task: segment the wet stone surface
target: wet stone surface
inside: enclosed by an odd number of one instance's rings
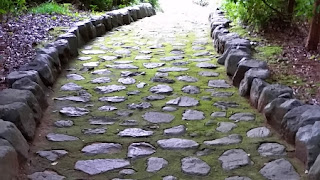
[[[157,15],[142,19],[129,25],[118,27],[91,41],[79,50],[79,56],[69,60],[68,70],[64,70],[52,89],[52,102],[38,128],[30,153],[38,155],[30,157],[26,172],[34,180],[45,179],[151,179],[173,180],[177,179],[226,180],[251,180],[266,178],[277,180],[298,179],[294,168],[303,167],[288,157],[283,141],[279,137],[263,127],[263,116],[256,112],[244,98],[240,97],[237,88],[232,87],[223,66],[218,65],[217,60],[218,55],[213,47],[209,29],[208,15],[217,7],[210,3],[208,8],[193,4],[191,0],[159,0],[163,12],[157,12]],[[292,162],[294,166],[286,162]]]

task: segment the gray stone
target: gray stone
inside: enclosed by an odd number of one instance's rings
[[[21,132],[26,139],[31,140],[33,139],[35,131],[36,126],[36,122],[32,111],[28,105],[24,103],[20,102],[17,102],[5,105],[0,105],[0,118],[6,121],[8,121],[14,123]]]
[[[114,124],[117,120],[117,119],[110,117],[94,117],[96,118],[89,119],[90,125],[110,125]]]
[[[37,151],[37,154],[42,157],[48,159],[46,160],[52,161],[52,162],[57,160],[58,159],[59,159],[64,156],[68,154],[68,152],[64,150],[50,150],[48,151]]]
[[[196,152],[196,156],[206,156],[211,154],[215,151],[212,149],[204,149],[200,151],[198,151]]]
[[[164,130],[164,135],[181,135],[185,133],[186,131],[186,127],[184,125],[181,125],[177,126],[170,128]]]
[[[94,159],[92,160],[78,160],[76,163],[74,168],[90,175],[95,175],[110,171],[118,169],[123,168],[130,165],[130,162],[126,160],[122,159]]]
[[[63,107],[59,112],[64,115],[65,115],[69,117],[78,117],[83,116],[89,113],[89,110],[85,109],[86,108],[72,107]]]
[[[74,126],[72,125],[74,124],[73,121],[69,120],[57,120],[59,121],[55,121],[54,125],[57,127],[62,128]]]
[[[129,64],[134,62],[132,61],[127,60],[125,61],[113,61],[114,64]]]
[[[217,102],[216,102],[212,105],[215,106],[221,109],[222,110],[227,110],[229,108],[235,108],[240,107],[238,106],[240,105],[235,102],[219,101]]]
[[[143,103],[139,103],[135,104],[137,103],[128,104],[128,109],[147,109],[152,107],[152,104],[148,102],[141,102]]]
[[[318,179],[320,176],[320,163],[319,165],[320,161],[320,156],[319,154],[315,162],[310,169],[308,175],[308,179],[311,180],[318,180]]]
[[[199,94],[200,92],[200,91],[199,87],[190,85],[186,86],[185,85],[182,89],[183,92],[189,94]]]
[[[178,75],[177,80],[191,83],[192,82],[196,82],[199,80],[197,78],[190,76],[185,75],[183,76],[179,76]]]
[[[96,84],[100,84],[112,82],[110,81],[112,80],[108,77],[101,77],[91,80],[91,83]]]
[[[49,141],[58,142],[72,141],[76,141],[80,139],[76,137],[63,134],[49,133],[49,135],[48,133],[46,137]]]
[[[164,77],[154,77],[150,79],[152,80],[150,81],[161,83],[166,83],[170,84],[175,83],[175,80]]]
[[[125,85],[128,85],[133,84],[137,81],[136,80],[130,77],[126,77],[128,78],[121,78],[117,81]]]
[[[234,86],[238,87],[241,81],[244,77],[246,72],[250,69],[252,68],[256,68],[267,69],[268,67],[267,63],[265,61],[253,60],[252,59],[248,60],[244,59],[246,60],[241,60],[238,65],[237,69],[232,79],[233,83]]]
[[[178,62],[173,62],[172,65],[175,66],[184,66],[190,63],[191,62],[185,61],[176,61]]]
[[[168,112],[173,112],[178,110],[176,107],[166,106],[162,108],[163,111]]]
[[[316,160],[317,157],[320,153],[320,147],[318,146],[319,142],[320,134],[319,127],[320,129],[320,121],[318,121],[313,124],[314,125],[310,124],[299,128],[299,129],[296,134],[295,145],[296,151],[295,149],[295,154],[298,159],[299,159],[306,165],[307,169],[311,168],[311,167]]]
[[[209,165],[205,162],[198,158],[194,157],[186,157],[181,160],[182,166],[182,172],[187,174],[192,175],[204,176],[208,175],[211,169]]]
[[[169,176],[162,177],[164,178],[161,180],[175,180],[179,179],[173,176],[169,175]]]
[[[158,94],[169,94],[173,92],[173,88],[171,88],[171,87],[167,85],[160,84],[155,86],[154,86],[150,88],[150,92]]]
[[[118,135],[122,137],[148,137],[153,135],[153,131],[147,131],[140,128],[129,128],[119,132]]]
[[[220,122],[219,121],[218,126],[220,126],[215,129],[220,132],[226,133],[237,127],[237,125],[233,123],[229,122]]]
[[[189,109],[187,110],[183,113],[182,121],[183,120],[192,120],[190,121],[197,120],[201,120],[205,119],[204,113],[200,111]]]
[[[54,98],[54,100],[58,100],[62,101],[67,100],[77,102],[89,102],[91,99],[92,95],[88,93],[88,92],[84,90],[79,90],[81,91],[76,92],[77,96],[66,96],[62,97]]]
[[[225,180],[252,180],[248,177],[238,176],[235,176],[231,177],[225,178]]]
[[[88,68],[93,68],[98,67],[100,63],[98,62],[87,62],[89,63],[85,63],[84,62],[83,67]]]
[[[162,68],[158,69],[158,72],[178,72],[185,71],[189,70],[189,68],[175,67],[164,67],[166,68]]]
[[[227,49],[234,46],[240,46],[247,47],[249,49],[251,47],[250,42],[249,40],[240,38],[230,38],[232,39],[228,39],[225,43],[225,49]]]
[[[203,56],[207,56],[211,55],[210,52],[206,51],[201,51],[203,52],[199,52],[192,55],[196,57]]]
[[[225,61],[225,67],[228,75],[233,76],[237,70],[238,64],[243,58],[250,58],[250,55],[246,52],[241,50],[237,50],[235,51],[230,51]]]
[[[169,138],[171,139],[166,139],[158,140],[157,143],[162,149],[176,150],[183,149],[195,149],[199,147],[199,144],[196,142],[192,140],[187,139],[173,138]]]
[[[135,86],[140,89],[144,88],[145,85],[146,87],[147,83],[143,82],[141,82]]]
[[[135,57],[135,60],[149,60],[153,57],[150,55],[139,55]]]
[[[195,50],[205,50],[206,48],[202,46],[192,46],[192,49]]]
[[[83,57],[78,57],[78,60],[82,61],[86,61],[92,59],[92,57],[91,57],[81,56]]]
[[[129,145],[128,150],[128,155],[127,153],[128,158],[136,159],[137,158],[148,156],[156,152],[156,148],[151,145],[151,144],[143,142],[139,142],[141,143],[133,143]]]
[[[135,91],[128,91],[127,94],[129,96],[134,95],[138,95],[142,92],[138,90],[133,90]]]
[[[143,63],[143,66],[148,69],[151,69],[164,66],[166,64],[164,63]]]
[[[121,55],[130,56],[131,52],[130,50],[126,49],[122,49],[114,51],[115,54]]]
[[[255,120],[255,115],[251,113],[236,113],[232,115],[229,119],[232,120],[236,122],[243,121],[251,121]]]
[[[137,120],[124,120],[123,122],[118,125],[122,126],[137,126],[139,124]]]
[[[146,100],[153,101],[165,99],[165,96],[164,95],[160,95],[156,94],[158,95],[150,95],[146,97]]]
[[[237,134],[232,134],[226,137],[221,138],[209,141],[204,141],[204,144],[210,146],[216,146],[225,145],[238,144],[242,142],[242,136]]]
[[[80,52],[84,53],[82,54],[89,55],[94,55],[101,54],[105,54],[106,52],[102,50],[84,50]]]
[[[193,98],[185,96],[181,97],[179,97],[175,99],[171,100],[166,103],[168,105],[178,105],[180,107],[188,107],[197,106],[199,103],[199,101]]]
[[[190,61],[197,62],[202,62],[211,61],[211,59],[209,58],[199,58],[195,59],[190,59]]]
[[[115,65],[106,65],[106,67],[117,69],[138,69],[140,68],[131,64],[117,64]]]
[[[6,140],[4,139],[0,139],[0,168],[1,178],[5,180],[17,179],[17,175],[19,174],[19,162],[17,153],[10,143]]]
[[[252,68],[246,72],[244,77],[240,83],[239,88],[239,92],[241,96],[247,96],[251,93],[250,92],[252,85],[252,81],[256,78],[262,79],[263,80],[267,79],[270,75],[270,71],[267,69],[256,68]]]
[[[17,153],[20,159],[24,161],[25,160],[28,158],[29,145],[21,133],[14,124],[10,122],[4,121],[0,119],[0,139],[3,139],[9,142],[13,147]]]
[[[233,93],[231,92],[213,92],[212,91],[211,96],[216,97],[229,97],[233,96]]]
[[[258,101],[258,105],[257,109],[261,112],[262,112],[266,105],[279,96],[283,94],[289,93],[292,98],[293,92],[294,91],[290,88],[286,86],[277,84],[273,84],[273,85],[266,86],[262,91]]]
[[[78,81],[86,79],[82,76],[77,74],[68,74],[67,77],[67,79]]]
[[[206,62],[200,62],[202,63],[198,63],[196,66],[200,68],[209,69],[214,69],[218,67],[214,64]]]
[[[172,121],[175,117],[173,115],[165,113],[157,112],[146,112],[142,117],[147,121],[153,123],[168,123]]]
[[[117,56],[99,56],[100,59],[101,57],[102,62],[107,61],[112,61],[120,58]]]
[[[152,51],[148,50],[143,50],[138,53],[145,54],[152,54]]]
[[[232,86],[230,85],[224,80],[209,80],[208,85],[209,87],[220,88],[229,88]]]
[[[250,92],[250,99],[249,97],[251,104],[255,107],[259,106],[258,105],[258,101],[260,97],[260,95],[263,89],[267,86],[269,86],[269,84],[262,80],[258,78],[254,78],[252,82],[251,88],[249,92]],[[248,94],[246,94],[239,94],[243,96],[246,95]],[[246,93],[248,92],[243,92]]]
[[[82,89],[83,87],[76,84],[72,82],[68,83],[64,85],[59,89],[62,91],[78,91]]]
[[[33,94],[29,91],[27,90],[9,89],[5,89],[1,91],[0,92],[0,105],[4,105],[3,107],[7,106],[12,103],[19,102],[25,103],[25,104],[29,106],[33,113],[33,116],[36,122],[40,122],[41,118],[42,118],[43,114],[42,110],[37,100]],[[1,114],[4,114],[2,113],[0,113],[0,118],[7,120],[5,117],[1,117]],[[9,111],[7,110],[11,108],[6,109],[4,107],[3,111]]]
[[[29,71],[14,71],[7,75],[6,80],[10,86],[16,81],[23,78],[27,78],[35,82],[44,90],[46,89],[46,87],[43,83],[39,76],[39,73],[37,71],[31,70]]]
[[[268,128],[264,127],[260,127],[252,129],[247,132],[247,137],[252,138],[264,138],[269,136],[271,132],[270,131]]]
[[[226,112],[213,112],[211,115],[211,117],[217,118],[222,117],[226,117]]]
[[[300,176],[299,175],[295,170],[293,166],[292,166],[290,162],[282,158],[283,159],[278,159],[270,162],[265,165],[259,172],[267,179],[272,180],[280,180],[285,179],[296,180],[300,180]]]
[[[285,114],[295,107],[301,106],[303,105],[302,102],[296,99],[276,98],[266,106],[263,112],[265,117],[266,117],[268,124],[270,124],[273,128],[279,132],[282,130],[280,130],[281,126],[281,122]]]
[[[126,89],[126,87],[121,85],[110,85],[106,86],[98,86],[94,89],[97,91],[104,94],[115,92],[118,92]]]
[[[148,157],[147,167],[146,171],[149,172],[156,172],[162,169],[168,165],[168,161],[163,158],[154,157],[150,157],[149,159]]]
[[[127,117],[131,116],[134,112],[135,111],[125,110],[119,110],[115,113],[119,116],[122,116]]]
[[[121,74],[122,77],[130,77],[135,76],[144,75],[147,73],[143,72],[136,72],[126,71],[122,71]]]
[[[105,134],[106,130],[106,128],[87,128],[80,131],[82,132],[82,133],[86,135],[92,135],[101,134]]]
[[[121,144],[113,143],[94,143],[89,145],[88,145],[84,147],[81,151],[87,155],[91,155],[106,154],[115,154],[121,152],[122,148],[122,146]]]
[[[124,169],[120,171],[119,174],[122,175],[132,175],[136,173],[136,171],[132,169]]]
[[[251,162],[251,161],[248,155],[244,150],[240,149],[231,149],[226,151],[218,158],[221,163],[222,163],[222,168],[227,171],[233,170],[243,166],[249,165]]]
[[[260,145],[258,149],[259,154],[264,157],[269,157],[282,156],[286,155],[285,149],[286,150],[285,146],[282,145],[277,143],[264,143]]]
[[[179,60],[184,59],[184,56],[171,56],[167,57],[163,57],[159,59],[162,61],[168,61]]]
[[[198,73],[200,76],[209,77],[218,77],[219,75],[220,74],[216,72],[206,71],[202,71]]]
[[[28,175],[28,179],[33,180],[63,180],[67,178],[63,176],[62,176],[57,173],[53,171],[50,171],[46,170],[42,172],[36,172],[30,175]]]
[[[107,75],[111,74],[111,71],[107,69],[98,69],[100,70],[96,70],[92,72],[91,73],[91,74],[98,75]]]

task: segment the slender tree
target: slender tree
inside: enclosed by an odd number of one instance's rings
[[[310,27],[309,32],[308,38],[306,44],[306,48],[309,50],[317,50],[318,42],[319,44],[320,32],[320,14],[319,10],[320,0],[315,0],[314,4],[313,15]]]

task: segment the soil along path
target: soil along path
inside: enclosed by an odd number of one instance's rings
[[[32,149],[30,163],[26,171],[31,179],[41,176],[71,179],[189,179],[253,179],[288,179],[292,180],[299,179],[302,170],[296,160],[287,156],[292,149],[281,141],[277,135],[263,125],[263,117],[250,107],[246,99],[239,96],[236,88],[230,86],[223,66],[217,65],[217,59],[209,35],[207,18],[210,11],[185,0],[164,0],[160,2],[164,12],[109,32],[103,37],[98,38],[80,50],[80,54],[56,83],[54,90],[52,105],[48,108],[46,118],[39,129]]]

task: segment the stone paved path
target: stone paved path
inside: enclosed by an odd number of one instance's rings
[[[41,172],[28,177],[33,178],[39,176],[73,179],[161,179],[169,180],[180,179],[254,180],[277,176],[281,179],[300,179],[290,163],[299,169],[295,161],[287,157],[288,148],[267,127],[263,127],[263,118],[237,93],[237,89],[229,85],[224,67],[217,65],[216,58],[208,33],[207,17],[209,13],[208,9],[197,6],[186,0],[163,0],[161,6],[165,12],[115,30],[95,40],[82,49],[79,57],[73,62],[54,88],[53,102],[47,113],[46,123],[42,124],[33,148],[34,156],[31,160],[28,173]],[[54,170],[59,174],[49,171]]]

